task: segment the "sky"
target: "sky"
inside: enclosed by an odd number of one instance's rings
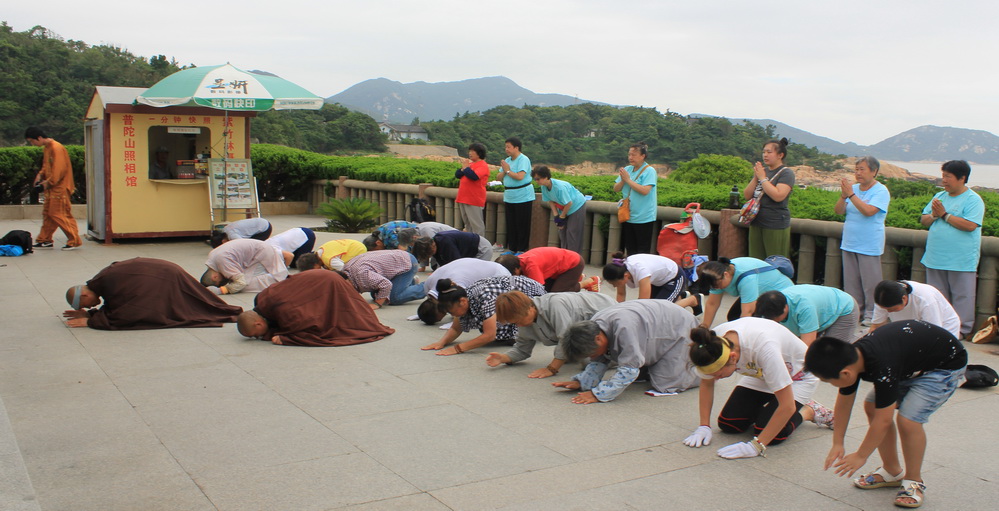
[[[985,130],[999,135],[999,68],[997,64],[999,3],[993,1],[853,0],[825,1],[713,0],[685,1],[512,0],[502,1],[278,1],[244,0],[237,2],[67,0],[48,0],[43,3],[5,2],[0,19],[20,33],[40,24],[65,39],[118,46],[144,58],[162,54],[182,64],[213,65],[228,62],[239,68],[270,71],[327,98],[367,79],[382,77],[401,82],[443,82],[502,75],[537,93],[558,93],[618,105],[638,105],[685,114],[699,113],[737,118],[769,118],[842,142],[870,145],[906,130],[926,124]]]

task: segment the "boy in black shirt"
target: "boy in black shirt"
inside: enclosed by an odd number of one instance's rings
[[[851,476],[866,463],[867,459],[876,447],[882,460],[882,467],[853,481],[861,489],[901,486],[895,500],[895,506],[915,508],[921,505],[925,490],[921,475],[921,467],[926,446],[926,438],[923,424],[955,391],[967,365],[967,354],[960,342],[950,332],[940,327],[916,319],[889,323],[851,344],[829,337],[818,339],[807,349],[804,367],[822,380],[840,388],[836,403],[833,445],[825,461],[825,468],[835,467],[836,474]],[[874,389],[868,394],[864,407],[869,423],[868,432],[856,452],[845,456],[844,440],[860,379],[874,383]],[[899,461],[896,443],[896,428],[901,442],[905,466],[904,475]]]

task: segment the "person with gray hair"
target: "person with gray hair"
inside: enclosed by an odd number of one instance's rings
[[[647,368],[651,389],[645,393],[652,395],[674,394],[699,385],[699,379],[686,362],[690,331],[698,325],[697,319],[687,310],[671,302],[660,300],[634,300],[614,305],[594,314],[590,320],[574,323],[558,343],[568,362],[590,357],[590,363],[569,381],[553,382],[555,387],[581,391],[572,399],[573,403],[586,404],[612,401],[638,378],[641,369]],[[604,373],[612,363],[618,367],[611,379],[603,380]]]
[[[845,215],[840,247],[842,254],[843,276],[843,289],[856,300],[862,314],[861,325],[870,327],[875,305],[874,288],[883,279],[881,259],[885,244],[885,220],[891,197],[888,189],[876,179],[881,164],[874,156],[865,156],[857,159],[854,174],[856,183],[851,185],[845,177],[841,181],[841,196],[834,207],[836,214]]]

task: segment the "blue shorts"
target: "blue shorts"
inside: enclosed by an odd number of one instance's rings
[[[951,397],[956,390],[965,372],[965,367],[955,370],[935,370],[910,379],[899,381],[899,392],[898,413],[903,417],[917,423],[925,424],[930,416]],[[865,401],[874,402],[874,389],[867,394]]]

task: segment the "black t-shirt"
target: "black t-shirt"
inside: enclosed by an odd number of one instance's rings
[[[956,370],[967,365],[967,353],[960,341],[944,328],[918,320],[890,322],[852,344],[862,353],[865,370],[854,385],[840,389],[841,394],[847,395],[856,393],[860,379],[874,383],[876,408],[884,408],[898,402],[900,381],[918,377],[924,373],[939,369]]]

